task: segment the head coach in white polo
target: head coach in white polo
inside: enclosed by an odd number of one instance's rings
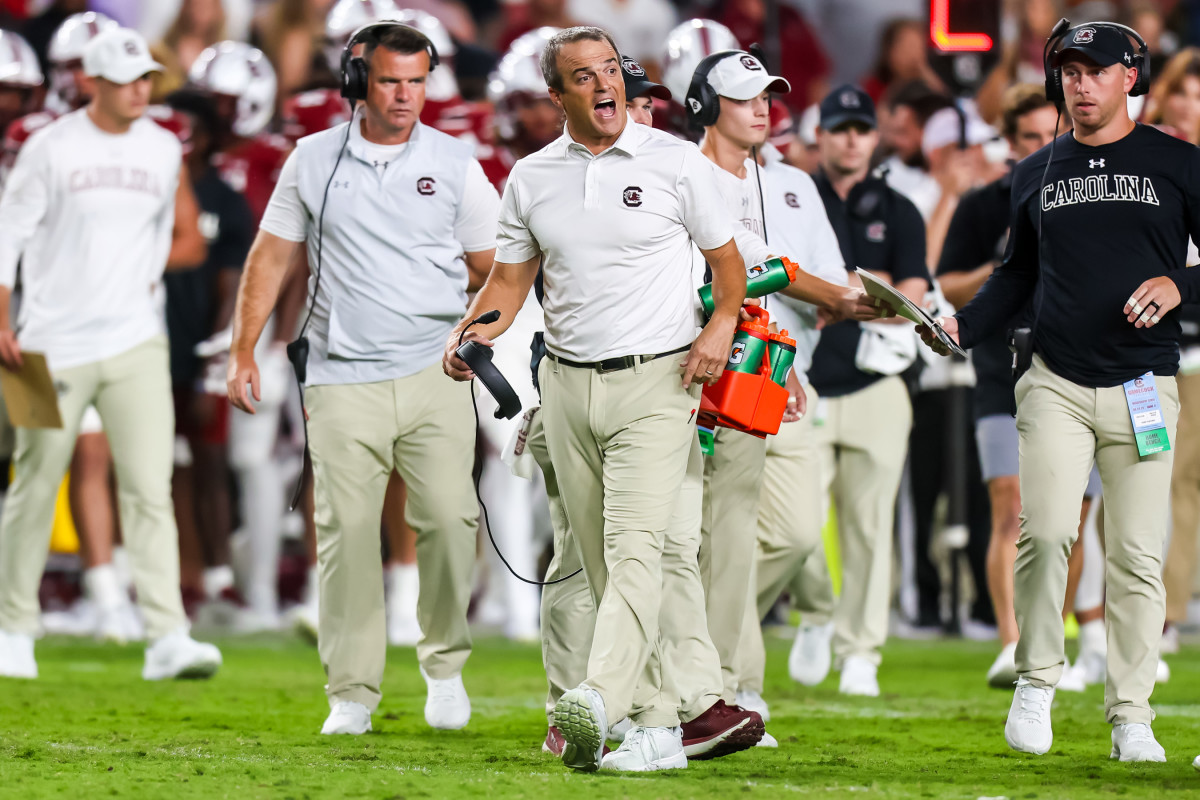
[[[465,364],[453,354],[458,334],[478,314],[498,308],[501,320],[478,329],[481,341],[505,331],[543,266],[547,357],[540,367],[545,433],[566,511],[598,609],[586,683],[564,694],[554,715],[566,741],[564,762],[579,769],[596,769],[608,723],[630,714],[642,726],[673,728],[679,724],[674,703],[635,707],[632,692],[658,638],[664,540],[696,436],[694,415],[699,403],[699,382],[717,380],[727,359],[745,289],[744,262],[733,240],[733,225],[709,164],[695,146],[645,126],[628,123],[620,59],[609,34],[598,28],[577,27],[562,31],[547,43],[541,62],[552,99],[566,111],[564,136],[515,164],[502,199],[496,257],[488,281],[446,347],[445,369],[454,378],[470,377]],[[698,337],[690,253],[694,241],[713,267],[716,312]]]
[[[360,733],[370,730],[370,714],[378,705],[385,660],[385,618],[379,531],[385,488],[394,467],[410,489],[406,518],[416,531],[421,590],[417,612],[423,635],[416,651],[430,690],[425,719],[436,728],[461,728],[471,713],[460,675],[471,646],[466,620],[478,514],[471,478],[475,441],[469,389],[446,378],[439,366],[442,344],[465,308],[470,275],[483,276],[493,260],[498,199],[468,145],[419,123],[427,74],[436,63],[436,52],[424,34],[398,23],[377,23],[356,33],[347,49],[364,42],[362,58],[343,58],[344,94],[365,101],[350,122],[301,140],[285,165],[250,254],[239,290],[228,378],[230,399],[240,408],[253,414],[247,383],[257,400],[259,376],[252,353],[298,243],[307,241],[312,307],[305,399],[315,484],[320,589],[319,652],[328,677],[327,692],[332,709],[323,733]]]

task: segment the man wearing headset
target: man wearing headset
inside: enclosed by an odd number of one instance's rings
[[[1200,271],[1184,269],[1189,235],[1200,238],[1200,150],[1152,128],[1135,124],[1127,114],[1126,95],[1144,94],[1149,84],[1147,49],[1131,45],[1132,31],[1106,22],[1071,27],[1063,20],[1047,44],[1047,96],[1063,102],[1075,128],[1018,165],[1013,177],[1011,233],[1004,261],[965,308],[942,324],[966,348],[984,342],[1030,301],[1034,310],[1030,354],[1017,347],[1020,364],[1032,363],[1016,384],[1022,514],[1014,583],[1019,638],[1015,656],[1019,678],[1005,729],[1006,741],[1018,751],[1042,754],[1052,745],[1050,708],[1064,662],[1062,616],[1069,550],[1077,534],[1080,503],[1093,459],[1098,463],[1105,497],[1106,526],[1108,654],[1106,713],[1112,729],[1112,757],[1127,761],[1165,761],[1165,754],[1149,726],[1154,717],[1150,705],[1165,609],[1160,557],[1166,532],[1174,434],[1180,404],[1174,376],[1178,368],[1179,304],[1200,300]],[[922,336],[939,353],[948,349],[923,328]]]
[[[359,734],[371,730],[370,715],[379,704],[386,645],[383,586],[379,555],[379,521],[389,475],[396,467],[409,486],[408,520],[416,532],[421,592],[417,611],[423,635],[416,650],[429,691],[424,716],[433,728],[456,729],[467,725],[471,711],[460,673],[472,647],[466,620],[478,511],[471,480],[475,442],[469,389],[446,379],[439,366],[441,347],[465,306],[468,286],[480,283],[493,258],[498,198],[468,145],[419,123],[427,75],[437,64],[436,50],[422,33],[401,23],[368,24],[349,40],[343,60],[343,96],[363,103],[350,122],[300,140],[285,166],[248,259],[239,290],[228,374],[229,399],[250,414],[261,391],[253,351],[299,242],[306,241],[314,275],[311,290],[312,348],[308,354],[305,399],[315,483],[320,599],[319,648],[332,710],[321,732]],[[365,44],[361,58],[350,56],[359,43]]]

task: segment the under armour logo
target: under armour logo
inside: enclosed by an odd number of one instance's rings
[[[1101,158],[1102,159],[1089,159],[1089,168],[1095,169],[1096,167],[1103,168],[1105,167],[1105,159]]]
[[[1126,52],[1123,56],[1124,61],[1128,64],[1131,63],[1131,57],[1130,53]]]
[[[350,188],[350,181],[336,181],[336,180],[332,182],[332,188],[336,189],[343,188]]]

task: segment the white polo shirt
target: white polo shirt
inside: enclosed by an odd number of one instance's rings
[[[0,200],[0,284],[12,289],[20,261],[23,291],[17,329],[22,348],[46,354],[51,369],[69,368],[116,356],[165,331],[162,309],[162,276],[171,247],[176,192],[183,158],[179,140],[149,119],[138,119],[123,135],[104,132],[82,109],[65,115],[36,132],[21,149]]]
[[[768,246],[774,252],[788,257],[806,272],[836,285],[849,285],[840,247],[815,184],[808,174],[783,162],[775,148],[769,146],[763,150],[766,162],[762,172]],[[780,294],[775,297],[770,308],[771,317],[781,330],[786,328],[797,343],[797,353],[793,368],[801,383],[805,382],[820,335],[816,329],[817,309],[810,304]]]
[[[513,264],[543,257],[547,348],[554,354],[571,360],[589,362],[619,356],[667,352],[691,344],[697,334],[692,259],[692,243],[705,250],[718,248],[733,239],[733,226],[708,161],[696,146],[646,126],[628,122],[614,145],[595,157],[566,132],[549,146],[517,162],[509,177],[501,204],[496,261]]]
[[[380,382],[415,374],[440,360],[446,337],[465,311],[468,274],[463,254],[494,248],[498,198],[468,144],[418,123],[406,145],[380,147],[363,139],[358,118],[301,140],[286,162],[261,224],[261,229],[289,241],[307,241],[311,296],[315,288],[319,221],[325,204],[321,250],[321,283],[313,305],[307,385]],[[351,126],[347,147],[331,184],[330,177],[347,132],[346,124]],[[328,202],[323,201],[328,182]]]

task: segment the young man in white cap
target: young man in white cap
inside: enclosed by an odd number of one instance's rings
[[[143,678],[210,677],[222,663],[218,648],[191,640],[180,596],[178,542],[170,495],[174,424],[167,345],[161,313],[161,276],[168,260],[203,260],[205,245],[198,229],[196,204],[182,166],[182,149],[176,138],[143,116],[150,98],[150,73],[161,70],[138,33],[114,27],[91,40],[83,54],[84,71],[96,83],[94,96],[88,107],[68,114],[36,133],[21,151],[0,201],[0,362],[10,369],[21,368],[23,350],[45,353],[56,388],[64,425],[61,429],[18,429],[14,462],[16,477],[7,497],[0,539],[0,675],[36,678],[32,636],[38,631],[38,584],[45,561],[57,487],[69,462],[84,409],[94,403],[109,437],[117,472],[122,523],[149,640]],[[18,327],[10,324],[8,307],[19,261],[25,292]]]

